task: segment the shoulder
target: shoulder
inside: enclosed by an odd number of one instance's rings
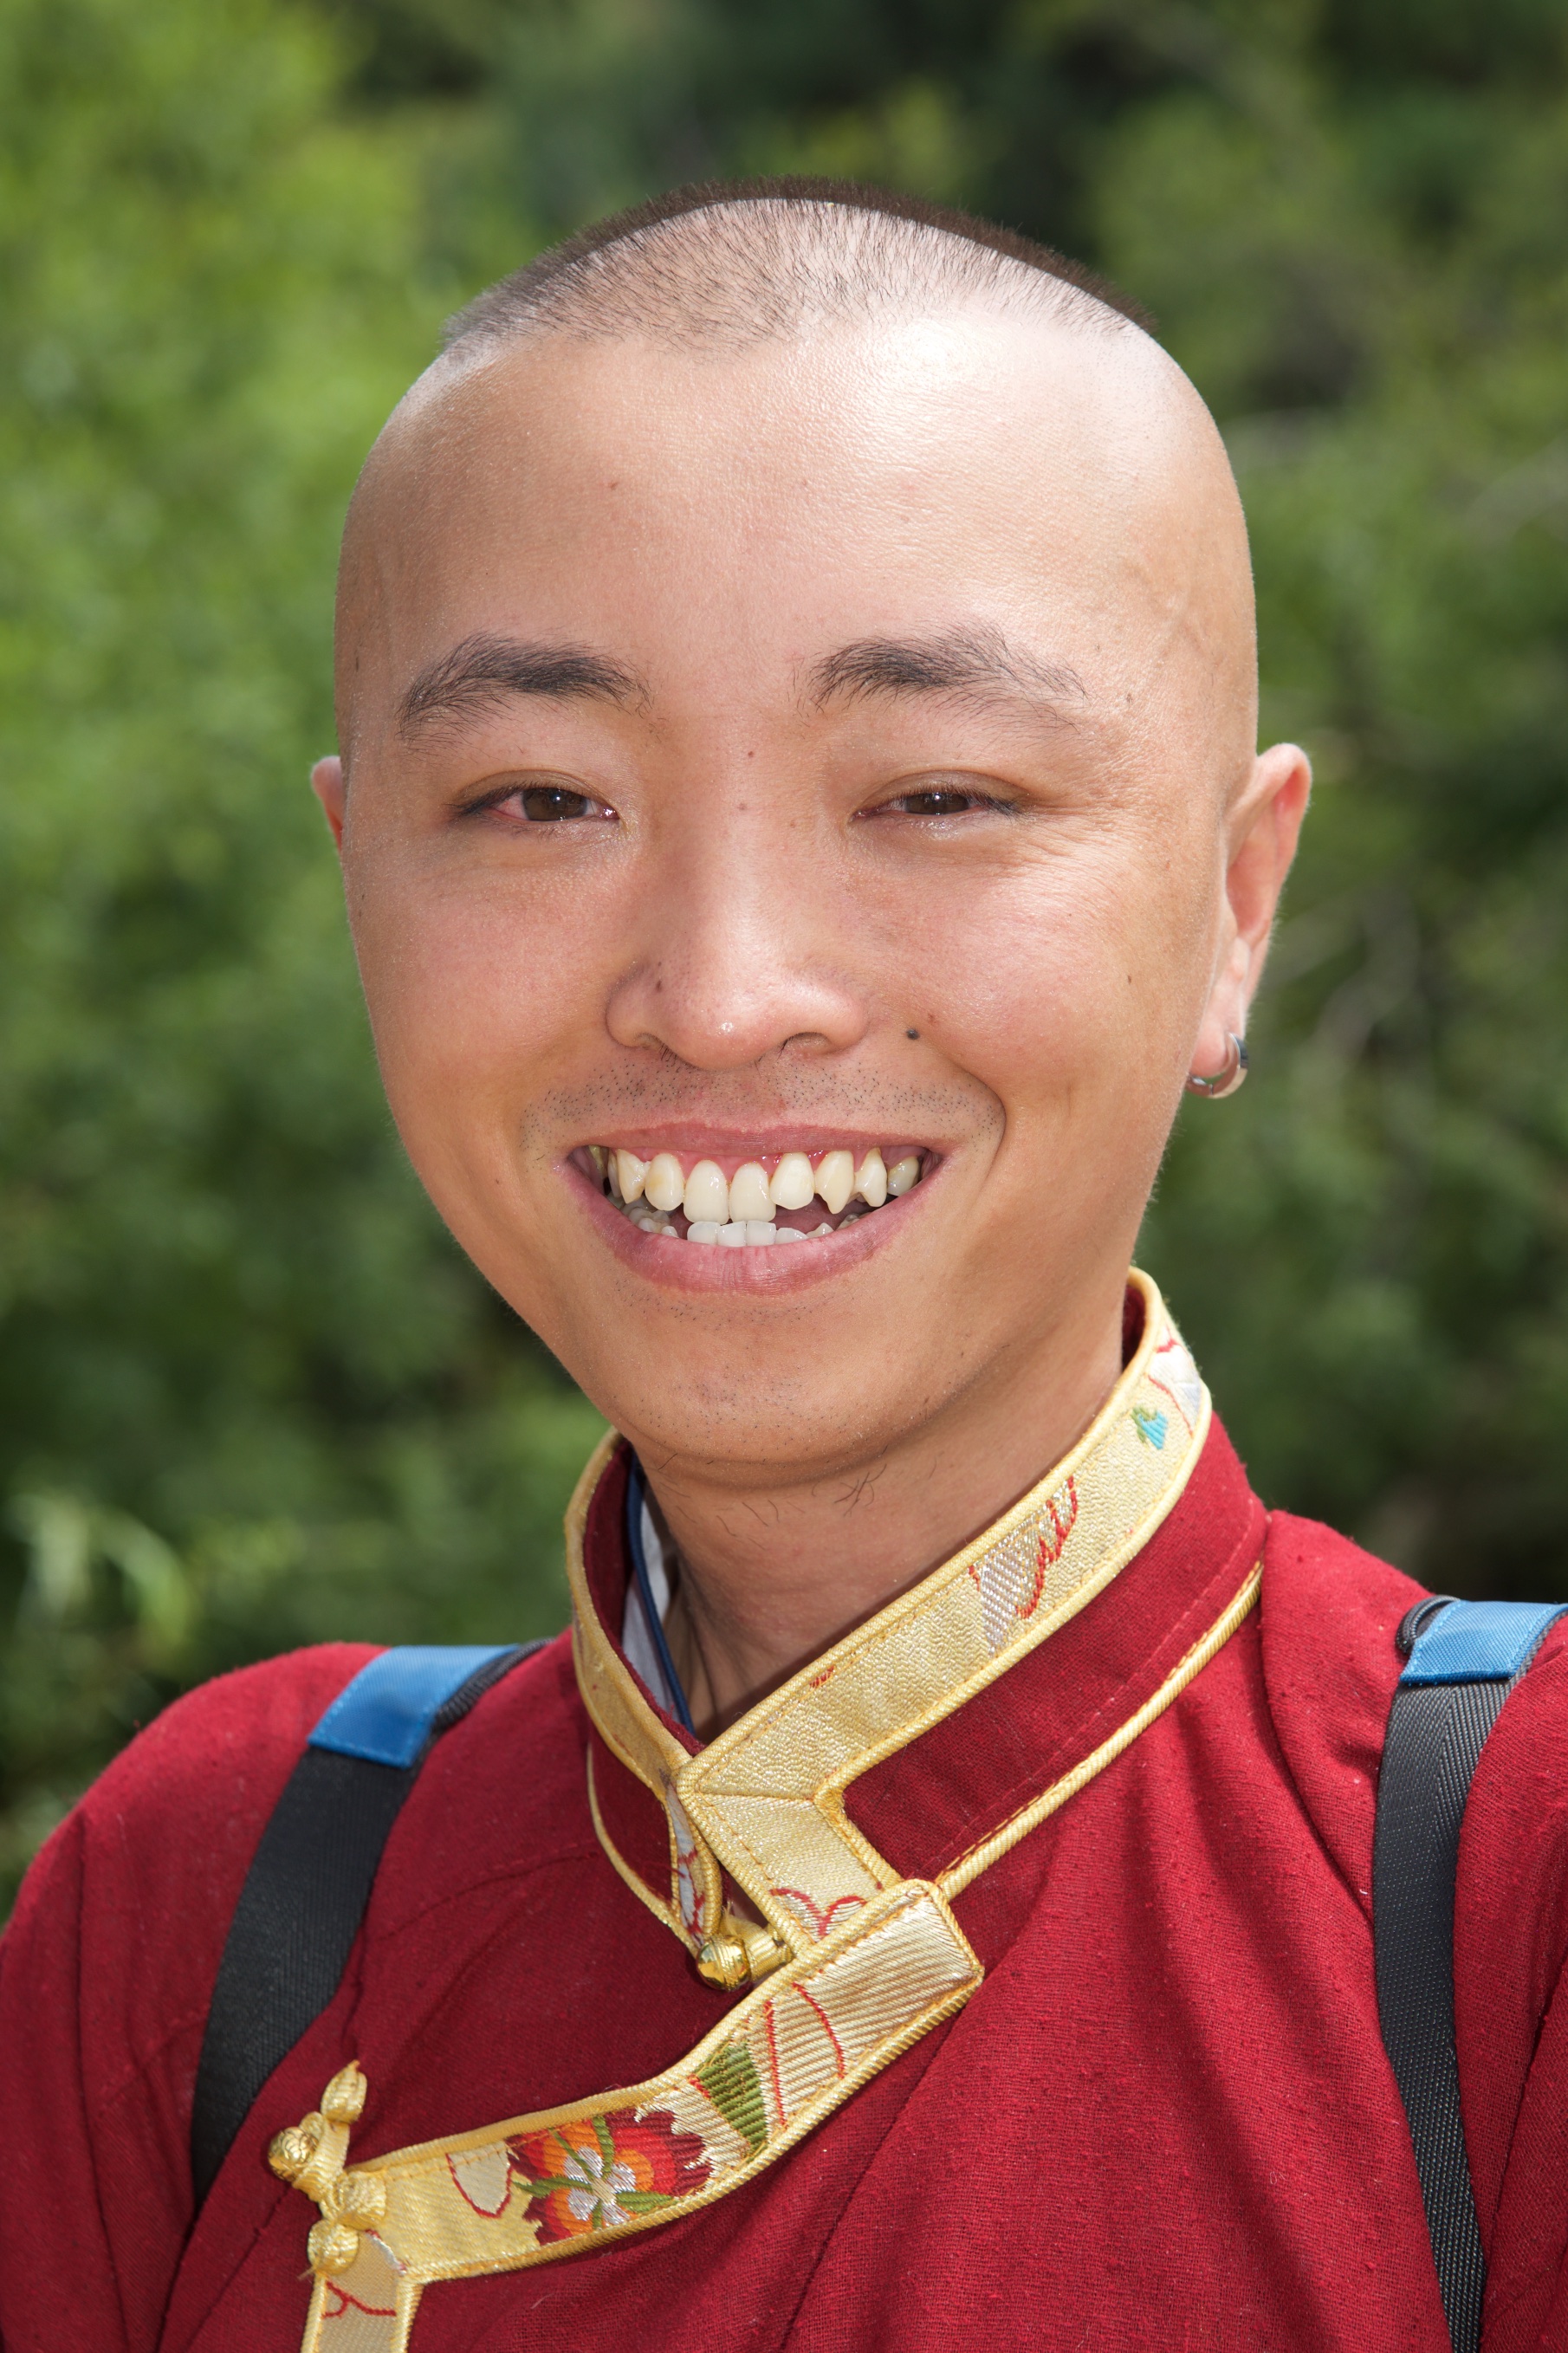
[[[260,1837],[316,1723],[337,1695],[381,1650],[380,1645],[333,1643],[290,1653],[216,1678],[176,1700],[130,1743],[87,1793],[40,1855],[25,1884],[18,1919],[43,1901],[58,1861],[92,1874],[100,1900],[132,1903],[144,1916],[179,1919],[188,1934],[193,1915],[217,1922],[220,1939]],[[420,1778],[436,1786],[459,1772],[477,1794],[515,1794],[520,1772],[534,1786],[561,1767],[563,1719],[576,1700],[568,1642],[562,1638],[520,1665],[437,1745]]]
[[[1401,1619],[1425,1590],[1413,1578],[1320,1523],[1284,1513],[1270,1515],[1266,1546],[1262,1599],[1264,1635],[1271,1698],[1289,1709],[1291,1703],[1384,1721],[1401,1665],[1394,1641]]]
[[[89,2182],[85,2211],[55,2200],[0,2220],[0,2274],[16,2305],[5,2304],[0,2328],[32,2327],[30,2295],[5,2233],[46,2280],[66,2263],[83,2308],[95,2297],[106,2316],[100,2335],[119,2344],[129,2279],[143,2322],[135,2341],[152,2343],[190,2219],[189,2125],[197,2066],[215,1978],[237,1902],[263,1831],[319,1717],[379,1646],[339,1644],[309,1650],[217,1679],[176,1702],[135,1739],[86,1795],[36,1862],[0,1948],[0,2140],[37,2179]],[[580,1779],[582,1740],[561,1739],[572,1673],[563,1641],[525,1662],[439,1743],[415,1791],[448,1769],[443,1750],[465,1751],[473,1768],[460,1837],[439,1831],[411,1854],[406,1878],[424,1888],[445,1869],[468,1871],[508,1820],[531,1836],[531,1789],[552,1785],[548,1748],[574,1752]]]
[[[81,1799],[33,1864],[0,1951],[0,2031],[14,2032],[44,1989],[72,2009],[84,2047],[97,2045],[100,2084],[123,2079],[186,2032],[191,2069],[230,1920],[261,1834],[321,1713],[381,1646],[341,1642],[289,1654],[216,1678],[174,1702],[127,1746]],[[460,1788],[467,1837],[444,1842],[458,1874],[484,1873],[488,1831],[516,1833],[520,1791],[563,1801],[582,1773],[581,1739],[565,1738],[576,1704],[568,1643],[563,1638],[523,1663],[438,1743],[416,1788],[421,1813]]]
[[[403,1810],[378,1876],[369,1925],[374,1935],[389,1934],[446,1905],[464,1903],[476,1889],[524,1879],[569,1860],[599,1853],[586,1797],[585,1754],[589,1727],[575,1682],[570,1637],[563,1635],[520,1664],[484,1695],[470,1714],[437,1743]]]
[[[332,1643],[289,1653],[217,1677],[178,1698],[132,1741],[87,1793],[79,1810],[89,1823],[136,1824],[175,1809],[188,1820],[191,1810],[216,1833],[235,1831],[248,1813],[274,1799],[320,1715],[352,1678],[380,1651],[375,1644]]]
[[[1468,1915],[1474,1941],[1486,1951],[1486,1974],[1511,1969],[1526,1983],[1536,2019],[1568,1962],[1568,1616],[1549,1627],[1529,1668],[1512,1689],[1482,1747],[1467,1803],[1459,1868],[1461,1916]]]
[[[219,1677],[175,1701],[128,1746],[91,1787],[42,1851],[28,1873],[3,1945],[5,2008],[43,1981],[73,1986],[83,2034],[100,2029],[118,2048],[121,2063],[134,2066],[185,2011],[203,2016],[228,1922],[258,1839],[320,1714],[375,1651],[374,1645],[332,1644],[297,1652]]]
[[[1412,1578],[1320,1523],[1279,1512],[1271,1516],[1265,1550],[1260,1620],[1264,1678],[1273,1727],[1301,1801],[1358,1902],[1369,1912],[1377,1778],[1392,1697],[1403,1664],[1394,1643],[1400,1620],[1424,1591]]]
[[[1377,1782],[1393,1697],[1404,1663],[1394,1643],[1399,1622],[1426,1588],[1319,1523],[1279,1513],[1270,1519],[1259,1613],[1264,1677],[1273,1726],[1302,1802],[1358,1897],[1368,1910]],[[1558,1871],[1568,1853],[1568,1624],[1567,1618],[1550,1630],[1533,1663],[1487,1742],[1467,1812],[1466,1844],[1521,1853],[1527,1845],[1549,1857],[1542,1867]]]
[[[242,1876],[262,1827],[321,1714],[377,1651],[378,1645],[337,1643],[291,1653],[218,1677],[179,1698],[132,1740],[86,1794],[64,1827],[94,1859],[114,1860],[145,1886],[150,1874],[173,1867],[205,1883],[214,1894],[237,1865]]]

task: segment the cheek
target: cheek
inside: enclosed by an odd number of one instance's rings
[[[602,1004],[594,928],[568,880],[521,890],[515,878],[431,875],[390,860],[367,862],[352,895],[355,943],[383,1077],[401,1129],[438,1127],[453,1136],[482,1124],[497,1108],[546,1081],[561,1050]]]
[[[1206,987],[1206,928],[1197,890],[1179,887],[1170,864],[1110,844],[1047,859],[987,893],[983,915],[955,906],[936,930],[925,971],[942,976],[940,991],[928,980],[929,1019],[946,1050],[1001,1098],[1013,1123],[1036,1113],[1089,1114],[1097,1103],[1125,1106],[1137,1094],[1163,1108],[1168,1082],[1178,1084],[1194,1023]]]

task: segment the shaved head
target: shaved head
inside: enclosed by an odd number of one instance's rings
[[[476,486],[488,465],[510,475],[551,438],[551,409],[567,415],[590,383],[626,386],[640,370],[644,402],[668,406],[684,371],[692,418],[723,406],[727,375],[733,417],[759,427],[773,387],[799,376],[806,353],[841,378],[857,374],[852,351],[893,361],[893,397],[914,404],[910,448],[946,427],[959,469],[972,468],[988,421],[1007,406],[1004,380],[1037,379],[1032,447],[1010,455],[1020,544],[1037,536],[1044,517],[1028,512],[1029,474],[1047,456],[1104,510],[1100,527],[1145,575],[1140,586],[1182,607],[1182,628],[1218,725],[1232,723],[1227,771],[1239,775],[1256,723],[1251,578],[1239,503],[1220,439],[1198,396],[1116,291],[1060,255],[972,217],[881,192],[811,181],[689,188],[599,224],[491,288],[451,322],[445,350],[395,411],[367,464],[344,533],[338,660],[340,741],[352,762],[368,647],[399,559],[425,565],[441,484]],[[618,664],[599,649],[513,647],[500,637],[483,648],[443,648],[397,691],[404,704],[502,690],[504,681],[604,677]],[[981,363],[965,383],[937,357],[930,329],[943,327]],[[823,461],[843,438],[830,415],[818,420]]]
[[[1005,309],[1114,334],[1139,315],[1106,283],[1051,249],[957,211],[848,184],[781,179],[687,187],[597,224],[487,290],[449,323],[446,349],[466,360],[531,332],[619,338],[636,335],[719,351],[795,336],[827,325],[947,310],[981,298]]]
[[[1241,509],[1221,440],[1197,393],[1143,327],[1071,265],[984,226],[862,192],[770,185],[693,192],[595,229],[480,297],[384,428],[362,476],[345,536],[339,625],[340,743],[317,784],[340,838],[353,929],[388,1095],[413,1161],[458,1240],[648,1463],[688,1560],[715,1559],[743,1527],[801,1525],[868,1477],[913,1515],[878,1505],[891,1551],[856,1552],[869,1579],[926,1545],[931,1477],[954,1478],[940,1545],[984,1522],[1071,1442],[1116,1375],[1127,1262],[1187,1073],[1219,1073],[1242,1030],[1306,794],[1306,763],[1289,746],[1258,756],[1251,581]],[[844,1232],[759,1188],[809,1165],[862,1173],[864,1218],[822,1176]],[[655,1165],[668,1229],[607,1210],[606,1168]],[[740,1489],[771,1501],[696,1525],[692,1497]],[[953,1467],[984,1460],[982,1497]]]

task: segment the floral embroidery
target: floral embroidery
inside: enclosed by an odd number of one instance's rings
[[[374,2318],[391,2318],[395,2316],[395,2306],[367,2305],[344,2292],[337,2283],[330,2281],[327,2285],[324,2305],[323,2317],[328,2320],[339,2320],[350,2314],[360,2314]]]
[[[1034,1615],[1043,1597],[1047,1571],[1059,1560],[1076,1526],[1079,1506],[1076,1480],[1070,1475],[1023,1527],[969,1567],[968,1574],[980,1592],[986,1644],[994,1656]]]
[[[688,1935],[696,1942],[706,1933],[704,1892],[698,1878],[696,1835],[671,1782],[665,1781],[666,1805],[673,1833],[676,1851],[675,1892],[679,1916]]]
[[[492,2218],[504,2211],[511,2194],[511,2173],[510,2153],[504,2142],[496,2142],[477,2149],[453,2154],[447,2159],[455,2185],[467,2204],[478,2212]]]
[[[324,2353],[379,2353],[389,2340],[384,2324],[396,2318],[397,2283],[405,2267],[376,2233],[368,2230],[360,2235],[356,2256],[347,2271],[325,2281],[321,2312]]]
[[[1043,1569],[1055,1564],[1061,1555],[1076,1524],[1079,1513],[1079,1499],[1076,1480],[1069,1476],[1063,1487],[1047,1499],[1045,1509],[1050,1526],[1040,1535],[1037,1553],[1038,1566]]]
[[[574,2113],[523,2116],[349,2168],[350,2188],[339,2190],[363,2080],[351,2106],[337,2077],[307,2124],[278,2137],[289,2166],[323,2211],[309,2251],[315,2277],[305,2353],[391,2353],[406,2347],[419,2294],[433,2282],[508,2273],[565,2254],[573,2260],[702,2207],[749,2179],[972,1994],[984,1974],[948,1905],[1114,1757],[1185,1687],[1257,1603],[1258,1568],[1142,1709],[944,1871],[937,1883],[881,1883],[887,1865],[847,1831],[842,1794],[868,1758],[914,1736],[910,1704],[939,1714],[1106,1585],[1168,1514],[1199,1451],[1208,1402],[1190,1356],[1163,1321],[1153,1288],[1138,1277],[1148,1337],[1079,1447],[997,1525],[948,1565],[759,1714],[756,1726],[693,1758],[659,1726],[620,1672],[592,1609],[582,1557],[583,1523],[615,1441],[609,1439],[584,1478],[567,1528],[580,1691],[605,1740],[667,1806],[671,1837],[657,1910],[696,1950],[714,1920],[726,1932],[720,1855],[749,1858],[735,1886],[801,1947],[726,2012],[693,2049],[655,2078],[579,2104]],[[383,2183],[386,2214],[374,2228],[362,2218],[381,2202],[354,2186],[361,2177]],[[359,2251],[349,2269],[328,2273],[355,2238]]]
[[[839,1913],[863,1906],[866,1899],[858,1894],[842,1894],[825,1906],[820,1905],[805,1891],[790,1886],[775,1886],[769,1891],[819,1938],[826,1937],[837,1924]]]
[[[743,2040],[724,2044],[691,2079],[754,2155],[765,2146],[769,2130],[766,2105],[755,2062]],[[773,2031],[772,2004],[766,2010],[770,2035]]]
[[[699,2136],[678,2128],[668,2111],[624,2109],[563,2125],[510,2144],[514,2172],[529,2200],[528,2214],[539,2223],[541,2243],[620,2229],[706,2186],[711,2168]]]
[[[1168,1333],[1153,1353],[1147,1373],[1151,1382],[1169,1393],[1190,1426],[1195,1430],[1201,1409],[1203,1389],[1196,1367],[1184,1345],[1173,1334]]]

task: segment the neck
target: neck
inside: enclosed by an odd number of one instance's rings
[[[1122,1360],[1122,1291],[1119,1289],[1055,1339],[1047,1359],[1015,1369],[994,1367],[932,1417],[874,1456],[795,1478],[778,1472],[741,1482],[686,1461],[649,1475],[655,1499],[680,1559],[680,1581],[665,1630],[698,1732],[706,1740],[981,1533],[1066,1454],[1091,1422],[1121,1374]]]

